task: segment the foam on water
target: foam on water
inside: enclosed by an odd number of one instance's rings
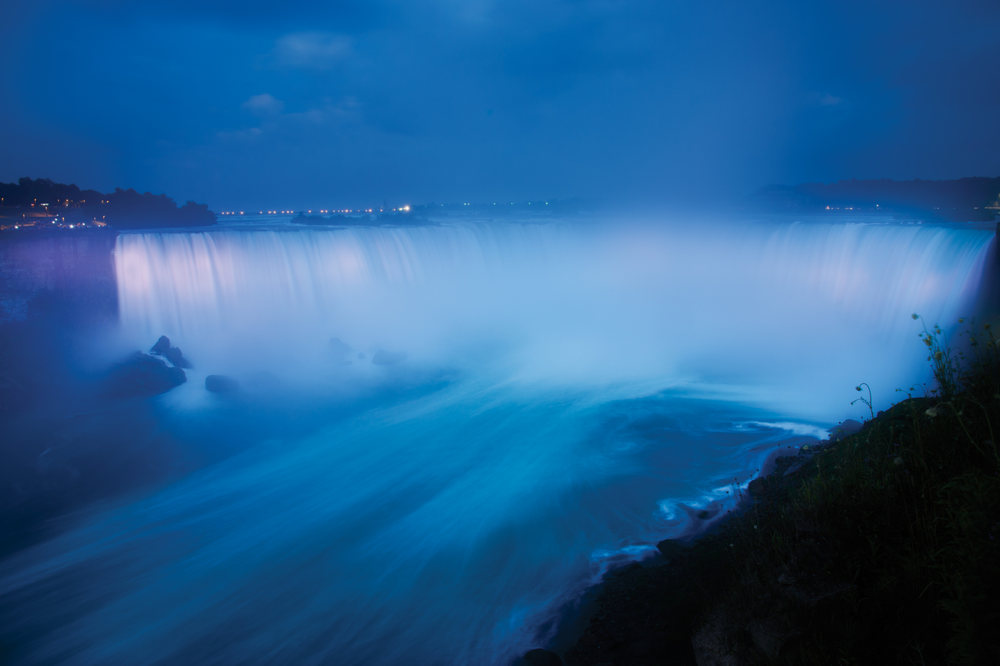
[[[550,615],[615,563],[650,556],[657,541],[698,524],[697,510],[728,500],[775,449],[807,443],[847,415],[859,380],[874,385],[876,408],[895,397],[894,389],[925,377],[912,311],[944,323],[968,313],[992,236],[981,231],[878,224],[729,224],[675,226],[611,223],[582,225],[469,223],[411,228],[127,234],[119,238],[116,257],[123,337],[145,347],[164,333],[196,363],[191,382],[158,399],[166,427],[224,434],[226,418],[299,434],[234,442],[243,452],[144,499],[88,516],[79,527],[0,564],[2,616],[0,639],[27,663],[176,663],[501,664],[545,640]],[[234,374],[248,389],[234,397],[208,395],[199,384],[210,373]],[[401,363],[374,366],[371,358],[379,349],[408,355]],[[354,348],[348,356],[329,346],[331,336]]]

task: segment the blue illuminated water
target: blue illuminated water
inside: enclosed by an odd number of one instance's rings
[[[970,309],[991,243],[989,232],[908,225],[755,222],[681,225],[609,222],[510,224],[466,222],[414,228],[265,229],[120,236],[116,251],[122,336],[141,347],[165,332],[196,364],[188,383],[157,399],[164,425],[195,449],[216,447],[237,453],[153,495],[92,513],[74,530],[0,563],[0,592],[6,609],[0,637],[24,663],[117,664],[175,663],[502,664],[545,641],[553,614],[613,564],[650,555],[656,542],[698,524],[691,510],[722,499],[778,448],[800,445],[847,416],[863,416],[849,405],[861,380],[875,387],[876,409],[899,397],[894,390],[926,377],[911,312],[948,323]],[[203,378],[212,373],[233,375],[244,389],[232,397],[206,393]],[[396,365],[372,365],[378,350],[407,355]],[[330,347],[331,336],[354,348],[346,357]]]

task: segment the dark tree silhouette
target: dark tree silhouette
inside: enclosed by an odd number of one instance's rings
[[[208,209],[207,205],[188,201],[183,207],[178,207],[174,200],[164,194],[154,195],[149,192],[141,194],[132,188],[125,190],[117,187],[112,194],[105,194],[92,190],[82,190],[74,184],[67,185],[54,182],[50,179],[33,179],[24,177],[19,179],[18,183],[0,183],[0,205],[7,207],[39,207],[47,203],[50,210],[62,210],[67,217],[80,220],[96,219],[116,228],[124,229],[209,226],[216,223],[216,215]]]

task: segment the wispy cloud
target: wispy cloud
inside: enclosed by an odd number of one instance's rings
[[[271,95],[267,93],[264,93],[252,96],[242,104],[242,108],[259,115],[269,115],[278,114],[284,109],[284,102],[275,98]]]
[[[300,32],[287,35],[278,40],[275,47],[275,55],[279,63],[287,66],[320,69],[330,69],[351,55],[352,51],[352,42],[349,37],[333,33],[319,32]]]
[[[261,116],[260,126],[237,130],[216,132],[216,138],[225,141],[235,141],[248,142],[276,133],[300,131],[304,128],[315,128],[319,126],[344,126],[360,122],[362,107],[356,98],[350,97],[337,101],[326,99],[319,107],[287,113],[283,112],[285,103],[265,93],[251,97],[240,106]]]

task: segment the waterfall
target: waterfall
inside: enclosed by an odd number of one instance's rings
[[[917,353],[901,343],[915,333],[911,312],[944,326],[971,312],[991,234],[983,231],[889,224],[759,224],[699,226],[470,224],[433,227],[282,231],[228,231],[175,234],[125,234],[118,239],[116,259],[121,323],[138,345],[165,333],[218,372],[238,373],[253,368],[300,377],[329,371],[322,364],[328,339],[335,336],[370,357],[380,348],[408,354],[413,365],[457,365],[480,370],[484,362],[513,378],[577,385],[624,383],[740,385],[769,404],[815,417],[836,418],[815,390],[804,404],[795,399],[819,377],[842,386],[879,379],[883,399],[912,378]]]
[[[144,348],[164,333],[195,363],[188,383],[156,399],[163,426],[204,448],[225,440],[239,452],[164,489],[82,516],[72,530],[0,563],[0,643],[25,663],[114,664],[254,663],[319,664],[504,664],[552,636],[552,617],[615,563],[649,556],[658,540],[690,528],[695,510],[725,496],[725,487],[778,447],[802,445],[848,414],[858,381],[874,386],[876,408],[898,398],[894,389],[928,377],[911,312],[947,326],[972,308],[991,244],[991,233],[975,230],[870,222],[846,224],[786,223],[642,224],[615,221],[534,225],[472,222],[420,227],[123,234],[114,249],[122,336]],[[202,388],[208,373],[232,374],[247,389],[234,395],[211,395]],[[264,371],[276,380],[265,390],[252,389],[251,378]],[[396,362],[372,363],[378,352]]]

